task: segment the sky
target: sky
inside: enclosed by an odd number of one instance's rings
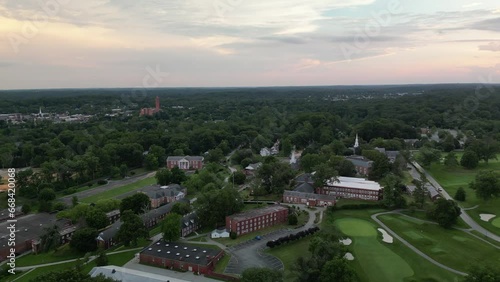
[[[500,3],[496,0],[453,0],[222,0],[0,0],[0,89],[135,87],[207,87],[405,84],[446,83],[500,83]]]

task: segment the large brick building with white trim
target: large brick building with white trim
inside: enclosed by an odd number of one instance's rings
[[[226,217],[226,229],[236,233],[237,235],[241,235],[245,234],[278,224],[287,222],[288,218],[288,207],[284,206],[277,205],[268,206],[268,207],[251,210],[245,212],[232,215]]]

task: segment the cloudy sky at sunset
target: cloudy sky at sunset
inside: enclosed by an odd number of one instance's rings
[[[349,0],[105,0],[0,0],[0,89],[123,87],[154,86],[160,87],[318,85],[435,83],[457,82],[461,83],[500,82],[500,3],[496,0],[474,2],[469,0]],[[155,80],[146,79],[153,70],[160,72]]]

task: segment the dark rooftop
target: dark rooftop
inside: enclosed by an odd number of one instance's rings
[[[207,265],[212,258],[216,256],[222,252],[222,250],[213,249],[204,247],[197,245],[192,245],[183,243],[171,242],[167,242],[162,239],[145,248],[141,253],[144,254],[168,259],[172,260],[189,262],[189,263],[201,265]]]
[[[300,184],[295,187],[294,191],[308,193],[314,193],[315,189],[314,188],[310,183],[306,182]]]

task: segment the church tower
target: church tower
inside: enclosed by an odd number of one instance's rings
[[[356,134],[356,137],[354,145],[354,149],[360,148],[359,147],[359,141],[358,134]]]

